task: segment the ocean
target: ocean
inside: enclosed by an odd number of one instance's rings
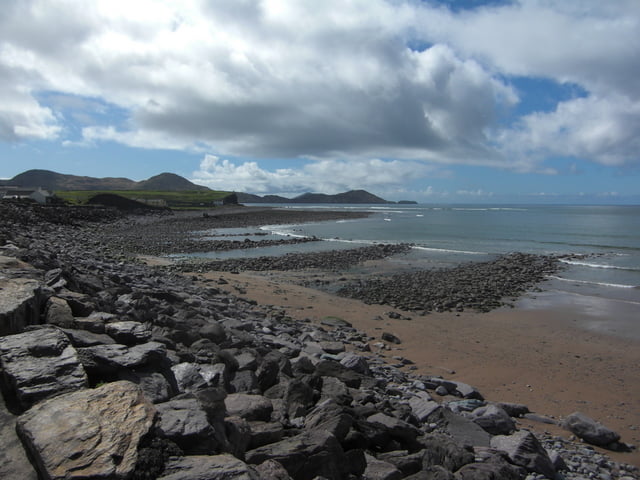
[[[283,254],[292,251],[305,252],[341,248],[350,248],[375,243],[412,243],[414,248],[408,255],[391,258],[390,263],[397,270],[447,267],[470,261],[485,261],[503,253],[516,252],[580,256],[562,260],[564,268],[543,284],[544,293],[522,299],[522,307],[539,308],[550,302],[556,305],[559,301],[581,307],[588,315],[602,319],[608,315],[621,315],[627,324],[638,326],[633,328],[640,339],[640,206],[490,205],[273,205],[282,208],[309,209],[338,209],[372,212],[368,218],[296,225],[264,226],[253,232],[262,234],[254,239],[316,236],[326,241],[249,250],[203,254],[210,258],[224,258]],[[211,231],[212,237],[222,233],[246,235],[248,228],[222,231]]]

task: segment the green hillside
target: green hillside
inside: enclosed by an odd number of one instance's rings
[[[222,202],[224,198],[232,194],[232,192],[224,191],[202,190],[176,191],[125,190],[74,190],[72,191],[55,191],[55,195],[72,204],[86,204],[90,198],[98,194],[113,194],[139,201],[153,203],[156,201],[162,201],[166,204],[157,206],[167,206],[173,209],[187,209],[210,208],[216,204]]]

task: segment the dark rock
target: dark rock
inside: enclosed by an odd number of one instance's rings
[[[523,480],[525,473],[521,469],[510,464],[497,455],[493,455],[488,461],[468,464],[464,466],[456,472],[456,477],[460,480]]]
[[[70,329],[61,329],[69,339],[74,347],[78,348],[87,347],[104,344],[112,344],[116,342],[112,338],[105,334],[94,333],[86,330]]]
[[[123,479],[132,474],[136,464],[138,445],[151,428],[156,411],[137,386],[129,382],[114,382],[92,390],[83,390],[65,394],[40,402],[18,418],[17,431],[34,460],[43,478],[57,479],[104,478]]]
[[[157,404],[156,407],[160,417],[157,427],[163,436],[176,443],[185,453],[194,455],[215,453],[218,443],[215,438],[215,431],[208,421],[206,413],[201,407],[197,399],[193,397],[180,397],[170,401]]]
[[[365,375],[370,375],[371,373],[368,361],[365,357],[351,353],[348,353],[340,362],[343,366],[360,374]]]
[[[320,431],[311,431],[302,433],[290,438],[286,438],[279,442],[248,451],[246,455],[246,462],[252,464],[258,464],[270,459],[275,460],[282,464],[292,478],[296,480],[310,480],[317,476],[324,476],[328,478],[338,480],[346,478],[347,467],[345,455],[336,438],[331,434]]]
[[[363,377],[359,374],[345,367],[338,362],[331,360],[322,360],[316,365],[314,374],[318,376],[329,377],[334,377],[339,379],[347,386],[351,388],[359,388]]]
[[[252,468],[240,460],[228,454],[212,455],[198,455],[172,458],[167,464],[165,470],[158,480],[260,480],[262,477]]]
[[[224,421],[225,433],[228,440],[228,451],[236,457],[244,460],[245,456],[245,453],[249,447],[251,440],[251,429],[249,424],[245,419],[235,416],[225,417]]]
[[[603,447],[618,441],[621,437],[618,433],[613,431],[596,421],[579,412],[575,412],[565,418],[562,424],[563,428],[567,429],[583,440],[594,445]]]
[[[208,339],[217,344],[222,342],[226,339],[227,335],[225,330],[217,321],[210,320],[207,324],[200,328],[199,333],[202,337]]]
[[[254,468],[258,474],[260,479],[271,480],[292,480],[288,473],[280,463],[274,460],[268,460],[254,467]]]
[[[273,403],[267,398],[260,395],[253,395],[241,393],[235,393],[227,396],[225,400],[225,406],[228,413],[233,416],[238,416],[248,421],[269,421],[273,410]]]
[[[514,422],[508,414],[501,408],[496,405],[490,404],[473,410],[469,415],[472,420],[486,431],[492,435],[508,435],[515,431],[516,427]]]
[[[11,391],[23,409],[27,409],[37,402],[51,396],[87,387],[88,383],[86,374],[78,358],[77,352],[63,332],[54,327],[49,327],[0,338],[0,362]]]
[[[146,397],[154,404],[168,401],[174,394],[173,389],[168,381],[162,373],[150,370],[146,371],[142,369],[136,370],[127,370],[120,372],[119,379],[129,381],[140,386]]]
[[[553,478],[555,474],[555,469],[546,451],[532,433],[527,431],[522,430],[508,436],[496,436],[491,439],[491,447],[506,453],[513,464],[521,466],[525,468],[530,472],[534,472],[542,474],[549,478]]]
[[[56,297],[50,297],[47,302],[45,318],[46,323],[63,328],[74,328],[74,318],[71,309],[66,300]]]
[[[309,430],[315,429],[325,431],[332,434],[340,441],[345,439],[353,423],[353,417],[344,411],[344,409],[331,400],[327,400],[317,405],[305,418],[305,428]]]
[[[403,476],[414,474],[422,470],[422,463],[424,452],[420,451],[415,453],[410,453],[404,450],[377,454],[377,459],[390,463],[402,472]]]
[[[364,479],[369,480],[399,480],[403,478],[403,474],[393,464],[379,460],[372,456],[366,455],[367,466],[363,476]]]
[[[405,477],[405,480],[457,480],[456,476],[450,471],[440,466],[430,466],[417,473],[413,474],[409,476]],[[499,479],[492,479],[495,480],[501,480]]]
[[[392,343],[396,344],[400,344],[402,343],[400,339],[398,337],[391,333],[387,332],[383,332],[382,336],[382,340]]]
[[[143,324],[133,321],[120,321],[106,324],[105,327],[105,333],[114,339],[118,343],[130,346],[147,342],[151,339],[151,331]]]
[[[384,426],[389,433],[391,437],[401,441],[403,445],[413,445],[420,432],[417,428],[410,424],[394,417],[389,416],[383,413],[377,413],[367,418],[368,423],[378,424]]]
[[[413,413],[419,421],[424,422],[436,411],[441,407],[437,402],[433,400],[429,394],[425,392],[419,392],[408,400]]]
[[[39,281],[31,278],[3,278],[0,278],[0,336],[8,335],[22,332],[27,325],[31,325],[39,323],[40,318],[40,306],[45,298],[41,288],[43,284]]]
[[[132,369],[149,365],[162,365],[166,357],[166,347],[162,344],[155,342],[149,342],[144,344],[129,347],[120,344],[104,345],[99,345],[78,349],[78,356],[87,373],[95,378],[99,378],[112,375],[124,369]]]
[[[419,440],[424,447],[423,466],[426,469],[432,466],[441,466],[450,471],[455,472],[465,465],[474,462],[474,454],[468,450],[465,449],[448,437],[441,434],[429,434]]]
[[[38,480],[37,473],[29,460],[25,451],[17,435],[16,428],[16,418],[6,409],[5,400],[0,394],[0,478],[5,479]]]
[[[284,433],[284,429],[281,423],[277,422],[259,422],[249,422],[250,430],[250,442],[248,448],[253,449],[282,440]]]

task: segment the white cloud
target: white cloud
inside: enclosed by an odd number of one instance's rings
[[[0,15],[0,72],[4,83],[0,99],[0,140],[59,139],[65,142],[66,120],[54,106],[38,99],[38,92],[56,92],[94,99],[124,111],[126,119],[116,118],[108,125],[91,123],[91,115],[78,115],[85,142],[113,141],[135,147],[207,151],[234,157],[344,159],[370,169],[363,181],[383,176],[371,158],[389,158],[445,164],[474,164],[528,171],[555,171],[542,163],[545,157],[574,156],[613,167],[637,162],[640,133],[640,35],[640,3],[633,0],[606,2],[591,0],[521,0],[505,5],[455,12],[425,2],[370,0],[308,2],[276,0],[203,2],[199,0],[95,0],[87,3],[68,0],[5,0]],[[510,84],[510,76],[530,76],[577,84],[587,92],[587,98],[564,101],[553,112],[529,114],[511,126],[503,121],[518,100],[518,93]],[[282,172],[262,179],[277,182],[288,175]],[[407,44],[426,46],[412,51]],[[323,162],[309,164],[321,170]]]
[[[261,194],[298,194],[309,191],[333,194],[354,189],[366,189],[381,193],[407,185],[412,181],[425,175],[431,170],[419,162],[385,161],[377,159],[344,161],[332,160],[314,161],[300,168],[269,171],[262,168],[255,162],[246,161],[239,164],[211,155],[206,155],[201,162],[200,169],[190,177],[193,182],[215,188]]]

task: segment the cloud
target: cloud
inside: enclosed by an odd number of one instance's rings
[[[107,121],[76,110],[74,117],[85,143],[116,142],[138,148],[157,148],[210,152],[222,157],[315,159],[319,161],[341,159],[378,171],[371,158],[389,158],[439,164],[475,164],[526,171],[553,170],[544,165],[545,158],[566,154],[613,167],[637,162],[640,111],[639,4],[633,0],[615,2],[526,0],[453,12],[433,2],[366,0],[328,0],[324,2],[159,0],[70,2],[63,0],[5,0],[0,18],[0,71],[4,84],[0,99],[0,140],[9,142],[42,139],[78,142],[68,137],[67,119],[46,91],[97,101],[107,109],[126,112]],[[587,97],[565,100],[552,112],[534,112],[511,119],[520,94],[511,82],[519,76],[530,76],[579,85]],[[281,171],[272,181],[287,175]]]
[[[333,194],[354,189],[366,189],[382,193],[405,186],[417,178],[425,176],[431,169],[418,162],[386,161],[377,159],[344,161],[334,160],[323,160],[311,162],[301,168],[270,171],[261,168],[256,162],[248,161],[237,164],[227,159],[222,159],[213,155],[205,155],[200,164],[200,169],[191,176],[191,181],[217,189],[231,190],[261,194],[298,194],[309,191]]]

